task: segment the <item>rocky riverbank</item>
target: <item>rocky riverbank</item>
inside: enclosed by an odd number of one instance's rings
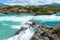
[[[54,27],[43,26],[39,26],[36,30],[35,34],[34,34],[30,40],[60,40],[60,26]],[[15,35],[17,35],[22,31],[24,31],[28,28],[24,28],[22,27],[18,32],[17,31]]]
[[[53,31],[57,29],[55,28],[44,26],[39,26],[41,27],[37,28],[37,30],[31,39],[32,40],[60,40],[60,31],[56,33],[52,33],[55,32]]]

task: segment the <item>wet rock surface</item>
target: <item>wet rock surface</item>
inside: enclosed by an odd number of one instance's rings
[[[60,38],[60,37],[57,36],[59,35],[56,34],[52,34],[52,33],[55,29],[55,28],[44,26],[39,26],[41,27],[37,28],[37,30],[30,40],[60,40],[60,39],[57,39]],[[57,34],[59,34],[60,35],[60,33]]]
[[[16,32],[15,35],[17,35],[21,32],[26,30],[28,28],[21,27],[21,29]]]

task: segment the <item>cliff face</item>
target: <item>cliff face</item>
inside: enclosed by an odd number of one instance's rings
[[[44,26],[40,26],[35,33],[31,39],[32,40],[60,40],[60,33],[56,34],[54,33],[53,35],[52,32],[56,29]]]

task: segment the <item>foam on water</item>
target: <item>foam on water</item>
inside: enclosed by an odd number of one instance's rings
[[[17,35],[6,40],[30,40],[30,39],[33,35],[35,33],[28,28],[26,31],[24,31]]]
[[[17,22],[21,22],[23,24],[21,25],[11,25],[11,28],[20,29],[21,26],[26,22],[32,18],[34,16],[26,16],[28,17],[24,16],[26,17],[22,17],[10,16],[9,17],[7,16],[3,17],[0,17],[0,21],[10,21]],[[3,22],[4,25],[8,25],[7,24]],[[25,25],[25,27],[26,27],[26,26]]]
[[[35,16],[33,20],[39,20],[43,22],[48,21],[60,21],[60,16],[48,15],[42,15],[40,16]]]
[[[23,17],[22,17],[10,16],[9,17],[5,16],[6,17],[0,17],[0,21],[22,21],[22,22],[29,19],[30,17],[31,19],[31,16]]]
[[[16,40],[30,40],[30,39],[34,33],[34,32],[29,29],[29,28],[24,32],[19,34],[18,39]]]
[[[22,19],[22,17],[18,20],[21,21],[22,23],[23,24],[16,26],[17,25],[12,25],[12,28],[20,29],[21,26],[24,25],[23,27],[30,27],[24,24],[29,20],[32,19],[33,16],[29,16],[27,17],[23,17]],[[20,19],[21,19],[21,20],[20,20]]]
[[[20,29],[21,26],[24,25],[23,27],[30,27],[25,25],[24,24],[31,19],[33,20],[37,20],[38,21],[39,19],[39,22],[43,22],[43,23],[47,21],[51,22],[55,21],[59,21],[60,23],[60,16],[50,15],[42,15],[38,16],[34,16],[22,17],[11,16],[9,17],[2,17],[1,16],[0,21],[4,21],[4,20],[9,21],[13,21],[17,22],[15,21],[22,22],[22,24],[20,25],[12,25],[11,28],[18,29]],[[30,39],[34,33],[35,32],[33,32],[28,28],[26,31],[22,32],[19,34],[7,39],[8,40],[30,40]]]
[[[22,23],[23,23],[30,19],[32,17],[28,16],[21,16],[23,17],[17,16],[15,16],[11,15],[13,16],[9,16],[5,15],[7,16],[0,16],[0,33],[1,31],[0,36],[0,40],[3,40],[4,38],[4,40],[8,38],[13,36],[16,32],[16,30],[17,32],[19,28],[20,29],[21,22]],[[2,36],[1,37],[1,35],[2,35]]]

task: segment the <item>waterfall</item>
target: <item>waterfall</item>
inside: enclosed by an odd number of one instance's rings
[[[34,33],[33,31],[32,31],[28,28],[27,30],[19,34],[18,39],[16,40],[30,40],[30,39]]]
[[[21,26],[26,27],[28,27],[24,24],[33,18],[33,16],[29,16],[27,17],[20,17],[19,21],[23,22],[22,23],[22,24],[17,26],[13,25],[12,28],[16,29],[20,29],[21,27]],[[17,18],[17,20],[18,20],[18,19]],[[26,26],[24,26],[24,25],[25,25]]]
[[[35,32],[35,29],[40,25],[37,25],[33,28],[31,27],[27,29],[27,30],[20,33],[17,39],[18,40],[30,40],[31,38]],[[15,40],[15,39],[14,38],[14,40]]]
[[[17,35],[15,35],[14,37],[7,39],[10,40],[30,40],[34,33],[35,33],[35,29],[40,25],[36,24],[32,26],[29,26],[26,30],[22,31]],[[32,23],[33,23],[33,22],[32,21]]]
[[[32,36],[34,32],[32,32],[29,28],[25,31],[23,31],[20,33],[19,34],[7,39],[8,40],[19,40],[17,39],[21,40],[19,39],[24,40],[22,39],[27,38],[25,37],[23,38],[24,35],[28,37],[28,36]],[[31,16],[21,24],[20,27],[16,27],[19,29],[21,28],[22,25],[24,27],[26,22],[27,22],[33,18],[33,16]],[[18,38],[21,37],[20,39]],[[28,25],[28,27],[29,27],[29,26]],[[14,27],[13,26],[13,28],[14,28]],[[23,34],[23,35],[22,36],[22,34]],[[4,38],[4,40],[5,40],[5,39]]]

